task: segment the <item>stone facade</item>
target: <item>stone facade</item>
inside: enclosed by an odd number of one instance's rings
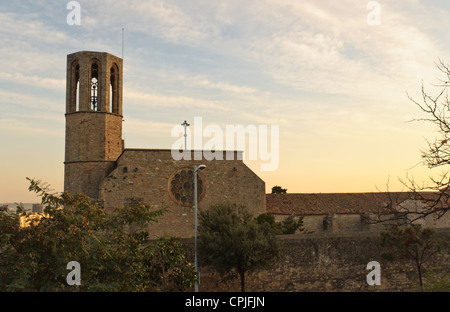
[[[66,96],[66,113],[78,111],[91,111],[91,80],[94,75],[98,81],[98,107],[98,111],[113,113],[118,115],[122,115],[123,60],[120,58],[105,52],[85,51],[81,51],[67,55]],[[93,73],[93,64],[96,64],[97,69],[96,73]],[[77,106],[77,96],[79,100]]]
[[[64,190],[74,194],[83,193],[93,198],[97,198],[99,184],[102,180],[115,166],[115,162],[123,151],[124,144],[122,138],[122,60],[108,53],[83,51],[67,55],[66,123],[65,152],[65,169]],[[96,85],[92,85],[95,80]]]
[[[125,149],[124,153],[118,158],[116,168],[100,183],[100,193],[99,197],[107,211],[115,207],[119,207],[136,200],[150,205],[156,209],[166,209],[164,215],[158,218],[158,223],[152,224],[149,228],[150,234],[156,236],[171,235],[181,237],[192,237],[194,233],[194,206],[180,206],[169,196],[169,179],[174,172],[184,168],[188,170],[202,164],[206,165],[205,169],[198,172],[204,184],[204,196],[199,200],[198,209],[204,209],[214,204],[227,202],[246,205],[255,216],[265,212],[265,183],[257,176],[235,155],[234,160],[174,160],[170,150]]]
[[[122,139],[122,59],[103,52],[82,51],[68,55],[67,62],[65,173],[64,186],[65,191],[75,194],[83,193],[100,202],[107,211],[136,202],[140,202],[151,205],[156,209],[165,209],[165,214],[148,229],[152,236],[171,235],[181,237],[194,237],[194,206],[191,195],[185,205],[175,201],[170,192],[170,179],[180,169],[193,170],[194,166],[201,164],[206,165],[206,169],[198,173],[203,183],[202,188],[203,192],[199,199],[199,209],[204,209],[213,204],[229,202],[247,206],[255,216],[266,211],[265,183],[243,163],[241,152],[223,151],[225,160],[174,160],[170,150],[152,149],[124,149],[124,143]],[[183,185],[183,191],[193,194],[192,184]],[[229,153],[235,156],[230,160]]]
[[[115,166],[115,162],[121,154],[123,150],[122,131],[122,116],[104,112],[75,112],[66,114],[66,142],[65,165],[65,190],[75,194],[78,193],[84,193],[90,197],[97,198],[99,184],[106,175],[110,173]]]
[[[312,291],[327,292],[397,292],[418,291],[419,280],[417,270],[412,259],[396,257],[387,260],[385,255],[386,251],[380,244],[378,233],[372,232],[361,232],[363,233],[313,234],[284,235],[279,237],[282,244],[282,258],[266,269],[246,276],[246,291],[253,292],[307,292]],[[219,275],[208,268],[202,266],[199,258],[201,278],[199,287],[199,291],[240,291],[239,279],[224,282]],[[425,272],[432,269],[439,273],[450,274],[450,246],[446,245],[443,249],[428,262],[424,263]],[[367,270],[367,264],[372,261],[377,261],[381,268],[381,285],[368,285],[366,278],[371,270]],[[450,231],[442,229],[437,231],[438,236],[446,242],[450,241]],[[189,257],[193,257],[193,240],[183,240]]]
[[[354,232],[368,232],[372,231],[377,232],[384,229],[386,225],[393,222],[392,220],[384,222],[377,222],[379,215],[382,220],[387,220],[395,218],[385,208],[391,197],[396,197],[396,204],[401,206],[400,210],[407,210],[411,212],[418,212],[423,211],[426,207],[425,203],[415,199],[410,198],[411,194],[405,193],[365,193],[319,194],[267,194],[267,213],[274,215],[276,222],[280,222],[291,216],[295,219],[299,217],[303,217],[303,224],[306,231],[312,233],[322,234]],[[450,213],[446,213],[442,217],[438,218],[434,214],[429,215],[425,218],[416,220],[414,223],[422,225],[426,227],[441,228],[450,228]],[[418,214],[410,213],[408,218],[413,218]],[[399,222],[403,221],[400,217]]]

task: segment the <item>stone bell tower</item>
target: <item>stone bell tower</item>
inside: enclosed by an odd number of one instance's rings
[[[122,152],[125,144],[122,139],[122,93],[123,59],[104,52],[82,51],[67,55],[66,111],[65,162],[64,190],[73,194],[83,193],[97,200],[99,183],[115,168],[115,162]]]

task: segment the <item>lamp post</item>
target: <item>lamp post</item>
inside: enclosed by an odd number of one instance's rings
[[[197,246],[197,211],[198,207],[197,188],[197,171],[205,169],[207,167],[204,165],[200,165],[198,166],[194,166],[194,192],[195,212],[195,268],[197,276],[196,277],[195,288],[195,292],[198,292],[198,282],[199,278],[198,267]]]

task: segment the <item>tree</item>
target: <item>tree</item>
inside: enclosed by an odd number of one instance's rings
[[[185,251],[182,245],[177,238],[170,237],[168,238],[161,238],[154,242],[152,242],[151,248],[144,249],[144,264],[146,269],[144,271],[144,281],[149,285],[146,290],[159,291],[183,291],[193,286],[196,279],[196,275],[192,265],[185,257]]]
[[[273,215],[265,213],[258,215],[255,221],[260,224],[265,224],[273,229],[274,233],[278,235],[289,234],[294,234],[298,231],[302,232],[306,230],[303,227],[303,217],[298,217],[297,222],[293,216],[289,216],[289,217],[282,221],[277,223]]]
[[[264,224],[264,223],[273,228],[277,231],[277,223],[276,223],[274,215],[267,213],[263,213],[259,215],[258,215],[255,220],[260,224]]]
[[[428,148],[422,151],[422,160],[424,165],[431,169],[446,166],[450,164],[450,116],[447,115],[450,108],[450,101],[447,93],[450,86],[450,67],[441,60],[436,65],[438,69],[445,77],[436,86],[440,90],[433,96],[426,90],[422,81],[420,101],[414,99],[408,94],[408,99],[417,106],[427,117],[414,119],[414,121],[419,121],[431,123],[436,127],[437,137],[431,141],[427,140]],[[408,177],[400,180],[410,194],[410,198],[421,204],[419,205],[411,205],[403,198],[399,198],[395,196],[390,197],[384,211],[384,215],[391,214],[391,220],[402,219],[408,224],[432,215],[438,219],[445,215],[450,209],[450,177],[447,172],[437,177],[430,177],[429,183],[418,183],[413,179]]]
[[[440,251],[442,242],[436,237],[435,232],[432,228],[424,228],[418,224],[412,224],[405,226],[391,225],[388,231],[384,231],[380,235],[382,245],[391,249],[396,252],[401,256],[403,256],[413,260],[418,273],[420,287],[423,289],[423,264],[433,257],[437,253]]]
[[[283,194],[287,193],[287,189],[284,189],[280,186],[274,186],[272,189],[272,194]]]
[[[45,214],[39,219],[34,218],[19,205],[15,214],[8,213],[7,207],[1,207],[0,212],[0,291],[136,291],[159,290],[180,290],[190,287],[195,271],[192,265],[185,260],[177,245],[172,240],[153,242],[149,241],[148,234],[145,228],[162,214],[163,210],[153,210],[150,206],[140,203],[115,209],[112,213],[106,213],[98,203],[83,195],[73,195],[66,193],[59,195],[50,193],[47,187],[38,181],[30,180],[29,190],[37,193],[42,199]],[[72,261],[77,261],[81,268],[81,285],[68,285],[66,278],[68,274],[67,264]],[[170,278],[182,277],[187,283],[177,282],[169,283],[175,287],[167,287],[167,271],[171,272]],[[165,263],[153,261],[157,253],[164,253]],[[21,227],[19,223],[20,217],[30,224],[26,227]]]
[[[202,210],[199,215],[199,242],[198,247],[202,262],[206,265],[210,266],[223,276],[234,276],[236,273],[240,278],[241,291],[245,292],[245,274],[267,267],[270,264],[279,256],[280,250],[280,246],[273,230],[265,224],[259,224],[248,211],[245,206],[239,206],[235,204],[219,204],[211,206],[208,210]]]

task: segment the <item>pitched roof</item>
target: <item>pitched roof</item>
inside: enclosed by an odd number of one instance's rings
[[[287,215],[323,215],[331,213],[346,214],[360,214],[381,212],[386,209],[386,205],[391,202],[400,202],[413,197],[412,193],[405,192],[385,193],[327,193],[293,194],[266,194],[266,199],[267,213]]]

